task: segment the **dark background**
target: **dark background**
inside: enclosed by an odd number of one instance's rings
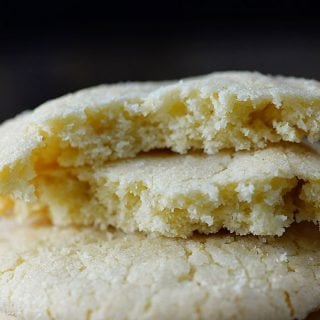
[[[158,80],[185,77],[220,70],[256,70],[266,73],[290,75],[320,79],[320,11],[314,1],[252,1],[248,0],[210,1],[116,1],[110,2],[82,1],[52,1],[32,2],[0,1],[0,121],[6,119],[25,109],[30,109],[51,98],[88,86],[104,83],[132,80]]]

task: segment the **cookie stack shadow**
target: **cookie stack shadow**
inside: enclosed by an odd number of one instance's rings
[[[0,125],[0,210],[3,215],[0,225],[0,315],[18,319],[304,319],[320,308],[320,234],[318,225],[320,218],[320,156],[314,143],[320,139],[320,83],[314,80],[269,76],[248,72],[222,72],[185,80],[150,83],[127,83],[90,88],[48,102]]]

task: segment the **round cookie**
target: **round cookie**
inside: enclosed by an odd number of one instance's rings
[[[287,227],[295,221],[312,221],[317,224],[320,219],[319,207],[320,179],[320,155],[312,149],[293,144],[278,144],[261,150],[251,151],[222,151],[213,155],[198,153],[183,155],[162,152],[142,154],[131,159],[109,162],[102,166],[91,168],[85,167],[72,170],[62,169],[47,170],[33,181],[37,191],[37,200],[30,203],[16,200],[14,210],[15,216],[22,221],[33,219],[47,220],[56,225],[64,226],[73,224],[88,226],[95,225],[103,229],[111,225],[126,232],[140,231],[175,237],[189,237],[196,231],[205,234],[214,233],[224,228],[237,234],[274,235],[281,235]]]
[[[152,237],[141,234],[126,235],[118,231],[101,232],[90,229],[61,229],[46,227],[20,227],[2,222],[0,231],[0,311],[15,316],[19,319],[102,319],[274,319],[303,319],[310,313],[320,307],[320,242],[319,231],[314,225],[306,224],[293,225],[281,238],[260,238],[249,236],[236,236],[228,234],[218,234],[208,237],[198,236],[188,240]]]
[[[211,155],[222,149],[245,150],[263,148],[269,143],[283,141],[300,142],[305,136],[311,141],[320,140],[320,83],[312,80],[274,76],[267,76],[254,72],[219,72],[199,77],[168,82],[148,83],[125,83],[113,85],[107,85],[87,89],[47,102],[32,112],[25,113],[1,125],[0,130],[0,194],[18,199],[31,200],[35,198],[34,178],[49,167],[76,167],[84,165],[95,165],[111,159],[132,157],[143,151],[167,148],[180,153],[184,153],[191,149],[203,150]]]

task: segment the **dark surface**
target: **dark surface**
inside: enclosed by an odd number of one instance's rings
[[[266,2],[232,0],[223,2],[206,1],[136,2],[104,2],[104,6],[93,2],[42,2],[38,4],[26,2],[19,4],[13,1],[3,2],[0,12],[0,73],[1,121],[25,109],[33,108],[47,100],[77,89],[102,83],[132,80],[161,80],[201,74],[219,70],[258,70],[265,73],[291,75],[320,79],[320,25],[317,7],[309,1],[270,1]]]

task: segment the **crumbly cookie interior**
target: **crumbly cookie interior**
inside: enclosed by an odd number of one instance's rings
[[[12,128],[3,127],[3,135],[11,130],[10,137],[17,134],[17,141],[11,143],[19,145],[19,140],[28,139],[18,150],[8,150],[13,156],[21,151],[18,160],[7,161],[0,173],[0,194],[31,200],[34,196],[34,187],[31,182],[38,173],[37,166],[55,163],[62,167],[72,168],[86,165],[93,166],[112,160],[133,157],[142,152],[166,148],[178,153],[183,154],[191,150],[200,150],[207,154],[213,154],[225,149],[248,150],[265,148],[269,143],[277,143],[281,141],[301,142],[304,137],[311,141],[320,140],[320,100],[284,97],[280,102],[271,97],[260,97],[242,100],[235,93],[225,92],[212,92],[204,94],[198,87],[184,95],[178,90],[172,90],[167,94],[151,96],[147,99],[132,98],[124,102],[115,101],[93,107],[84,107],[77,111],[68,110],[62,115],[49,105],[37,109],[35,113],[25,116],[26,128],[20,132],[19,118]],[[60,108],[65,108],[62,102]],[[53,109],[56,115],[51,115]],[[7,141],[3,148],[7,148]]]
[[[96,225],[102,228],[113,226],[128,232],[141,231],[169,236],[187,237],[196,232],[208,234],[216,232],[224,228],[241,235],[249,233],[259,235],[281,235],[293,221],[311,221],[318,222],[320,202],[318,196],[320,189],[320,156],[315,152],[305,147],[292,145],[280,145],[257,151],[244,151],[240,152],[226,151],[213,155],[198,153],[179,155],[168,152],[158,152],[142,154],[132,159],[114,161],[94,168],[87,166],[71,170],[59,168],[43,170],[42,175],[37,176],[35,181],[37,200],[29,203],[22,201],[14,201],[14,212],[19,219],[46,219],[58,225]]]

